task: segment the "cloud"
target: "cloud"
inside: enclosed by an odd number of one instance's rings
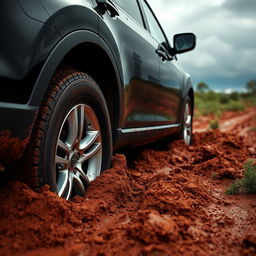
[[[244,1],[238,0],[174,0],[170,1],[162,0],[148,0],[164,29],[171,42],[172,42],[172,37],[175,33],[188,32],[194,32],[197,36],[197,47],[193,52],[184,54],[178,56],[182,63],[186,71],[188,71],[196,81],[212,81],[220,84],[222,81],[230,87],[235,83],[239,83],[242,88],[245,82],[256,77],[256,35],[255,31],[256,23],[256,17],[255,13],[256,7],[256,0],[248,0]]]
[[[226,0],[223,5],[223,8],[225,8],[230,11],[236,14],[237,15],[242,16],[246,15],[246,17],[251,16],[251,17],[255,17],[256,3],[256,1],[254,0]]]

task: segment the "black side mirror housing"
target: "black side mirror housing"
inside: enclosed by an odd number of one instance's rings
[[[194,49],[196,45],[196,38],[195,34],[191,33],[183,33],[181,34],[175,34],[173,40],[173,45],[172,52],[176,54],[179,54],[190,51]]]

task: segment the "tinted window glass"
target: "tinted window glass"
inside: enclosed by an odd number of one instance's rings
[[[139,7],[137,1],[138,0],[113,0],[113,2],[117,4],[120,7],[130,16],[134,19],[140,24],[143,26],[144,26],[143,23]]]
[[[160,43],[165,42],[166,40],[164,34],[163,34],[161,29],[158,24],[158,23],[153,14],[148,6],[145,1],[142,1],[143,8],[145,12],[146,17],[149,25],[150,32],[155,39]]]

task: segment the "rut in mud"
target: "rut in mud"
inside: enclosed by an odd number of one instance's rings
[[[168,142],[155,144],[144,148],[134,149],[125,155],[117,154],[113,157],[113,168],[106,171],[92,183],[88,190],[85,198],[77,197],[69,202],[59,198],[45,186],[40,194],[31,191],[26,185],[16,182],[12,182],[3,187],[0,192],[0,255],[153,255],[256,255],[256,195],[249,195],[229,196],[225,195],[225,189],[233,180],[242,176],[243,170],[243,163],[249,158],[256,158],[256,147],[254,143],[256,136],[254,129],[239,129],[243,131],[242,137],[237,132],[205,131],[195,133],[193,146],[187,146],[181,141]],[[255,117],[243,122],[243,126],[256,126]]]

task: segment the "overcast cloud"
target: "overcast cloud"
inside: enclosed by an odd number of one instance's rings
[[[248,80],[252,79],[256,79],[256,0],[161,0],[148,0],[161,23],[168,37],[172,42],[172,37],[175,33],[190,32],[194,32],[197,36],[197,48],[192,52],[178,56],[181,62],[186,71],[190,73],[196,83],[203,81],[208,83],[211,88],[221,89],[234,88],[243,88]]]

